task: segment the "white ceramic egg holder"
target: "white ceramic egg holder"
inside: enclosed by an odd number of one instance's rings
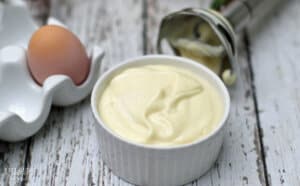
[[[48,116],[52,104],[60,106],[66,106],[77,103],[89,95],[99,75],[101,61],[104,54],[102,49],[95,46],[90,56],[91,62],[90,72],[84,83],[77,87],[69,77],[62,75],[53,75],[46,79],[43,86],[39,86],[32,77],[27,66],[26,59],[26,50],[28,42],[32,34],[38,27],[33,21],[28,10],[25,6],[2,5],[0,2],[0,90],[0,140],[11,141],[18,141],[29,137],[36,133],[44,124]],[[50,17],[48,24],[62,25],[60,22]]]

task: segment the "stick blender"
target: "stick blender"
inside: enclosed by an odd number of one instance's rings
[[[261,19],[272,10],[279,5],[283,1],[277,0],[234,0],[219,12],[212,9],[189,8],[174,12],[164,17],[160,25],[159,33],[157,43],[157,53],[166,53],[162,43],[165,39],[175,55],[190,58],[206,66],[220,76],[227,85],[233,85],[236,79],[237,63],[237,53],[236,34],[246,27],[251,20]]]

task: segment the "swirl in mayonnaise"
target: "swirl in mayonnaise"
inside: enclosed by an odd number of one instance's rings
[[[210,134],[218,125],[224,113],[224,105],[218,92],[207,80],[196,74],[188,70],[177,67],[166,65],[144,65],[146,66],[134,67],[126,69],[112,78],[105,89],[100,96],[98,107],[98,112],[104,123],[107,126],[116,134],[122,138],[132,142],[143,144],[159,146],[172,146],[191,143]]]

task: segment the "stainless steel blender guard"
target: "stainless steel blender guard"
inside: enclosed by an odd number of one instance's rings
[[[162,39],[166,39],[170,45],[170,40],[175,36],[171,33],[178,27],[178,23],[180,23],[182,18],[187,17],[190,19],[195,19],[195,22],[191,21],[194,25],[191,26],[195,27],[202,21],[208,23],[215,33],[222,44],[226,52],[230,66],[230,70],[235,73],[236,59],[237,61],[236,55],[236,51],[237,51],[236,47],[235,34],[234,30],[229,22],[219,13],[213,10],[208,9],[204,9],[188,8],[189,9],[184,9],[180,11],[175,12],[165,17],[161,23],[157,43],[157,53],[163,53],[162,48]],[[173,49],[176,54],[176,49],[173,48]],[[181,22],[183,24],[187,24],[185,23]],[[176,23],[177,21],[177,24],[173,24]]]

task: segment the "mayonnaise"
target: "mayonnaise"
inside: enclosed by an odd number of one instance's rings
[[[132,142],[150,145],[161,146],[171,146],[191,143],[210,134],[218,125],[224,113],[224,106],[221,97],[212,85],[206,80],[199,75],[181,68],[165,65],[148,65],[144,66],[128,68],[112,78],[101,95],[99,95],[98,112],[104,123],[113,132],[122,138]]]

